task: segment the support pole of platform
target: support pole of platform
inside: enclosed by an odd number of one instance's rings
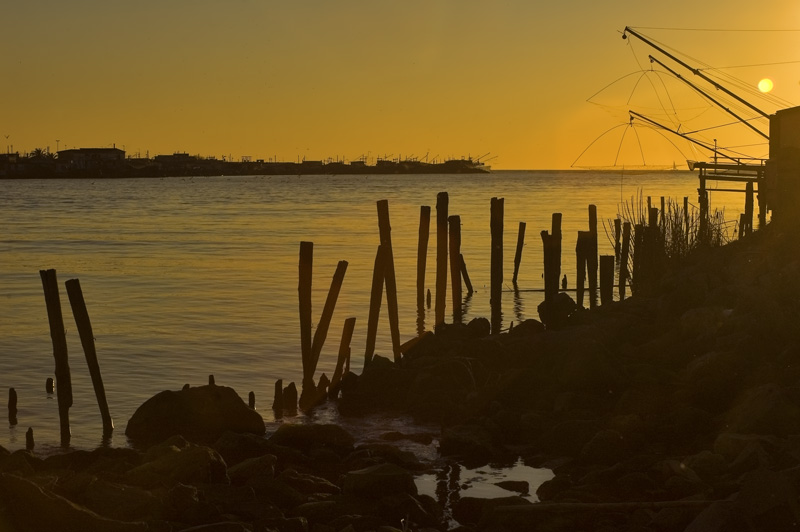
[[[584,308],[583,305],[586,277],[586,270],[588,255],[590,249],[589,240],[592,237],[588,231],[578,231],[576,247],[576,303],[579,308]]]
[[[595,308],[597,304],[598,266],[598,243],[597,220],[597,210],[596,205],[589,204],[589,240],[587,244],[586,254],[588,278],[589,300],[589,308]]]
[[[502,292],[503,270],[503,248],[504,198],[492,197],[490,205],[491,254],[490,274],[491,272],[490,289],[491,323],[491,334],[499,334],[502,323]]]
[[[746,235],[751,234],[753,230],[754,208],[754,189],[752,180],[746,183],[745,208]]]
[[[616,218],[614,221],[614,242],[615,256],[618,261],[620,259],[621,249],[621,228],[622,222],[620,218]]]
[[[381,246],[384,248],[385,264],[385,278],[387,309],[390,327],[393,352],[395,361],[399,363],[401,355],[400,350],[399,317],[397,294],[397,290],[391,236],[391,230],[388,204],[388,200],[381,200],[377,202],[380,237]]]
[[[623,231],[621,255],[619,266],[619,299],[624,300],[626,296],[626,286],[630,280],[629,260],[631,237],[631,222],[624,222],[623,227]]]
[[[434,328],[438,326],[444,322],[446,303],[447,269],[448,265],[447,258],[447,248],[448,230],[447,225],[449,200],[447,192],[441,192],[437,194],[436,212],[437,216],[437,253],[436,274],[435,307],[435,319]]]
[[[526,223],[521,221],[519,224],[517,244],[516,249],[514,263],[514,271],[512,281],[512,285],[517,283],[519,269],[521,261],[522,253],[524,244],[524,240],[526,227]]]
[[[417,263],[417,303],[418,309],[424,308],[425,302],[425,280],[429,234],[430,218],[431,210],[430,206],[420,206],[420,218],[418,244]]]
[[[300,242],[299,265],[299,282],[298,287],[301,347],[302,364],[304,377],[313,372],[310,368],[312,337],[311,326],[312,304],[312,285],[313,263],[313,242]]]
[[[55,365],[56,391],[60,423],[60,438],[62,447],[69,447],[71,436],[69,417],[69,409],[72,405],[73,401],[70,369],[69,367],[67,346],[56,273],[54,269],[40,271],[44,291],[54,355]]]
[[[698,239],[701,244],[708,244],[708,214],[709,206],[708,193],[706,189],[706,179],[702,174],[699,179],[698,197],[699,209],[699,216]]]
[[[378,246],[374,263],[371,292],[367,329],[364,368],[369,365],[374,355],[378,324],[383,291],[385,264],[385,260],[382,246]]]
[[[71,279],[65,283],[74,318],[76,323],[99,408],[103,425],[103,436],[108,437],[112,434],[114,426],[110,413],[96,351],[93,331],[80,284],[79,279]]]

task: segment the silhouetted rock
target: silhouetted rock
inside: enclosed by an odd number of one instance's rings
[[[206,442],[214,441],[227,431],[265,434],[264,421],[258,413],[247,406],[231,387],[207,385],[198,387],[193,387],[176,392],[172,391],[164,391],[152,397],[139,407],[128,422],[125,434],[135,442],[155,443],[175,435],[181,435],[189,439]]]
[[[457,425],[459,426],[449,427],[444,429],[441,437],[439,449],[440,453],[444,456],[455,456],[472,463],[486,463],[492,455],[492,435],[483,427],[475,425]]]
[[[353,451],[354,439],[349,433],[337,425],[329,424],[282,424],[268,440],[270,444],[295,448],[308,455],[314,448],[328,448],[343,457]]]
[[[169,486],[181,483],[188,484],[222,482],[228,482],[227,467],[223,459],[217,452],[210,448],[188,442],[181,437],[175,436],[161,444],[151,447],[144,456],[142,464],[128,471],[125,476],[126,482],[136,486],[151,487],[165,485]]]
[[[413,495],[417,495],[417,489],[412,475],[407,471],[393,464],[385,463],[359,470],[349,472],[344,476],[342,490],[344,494],[358,497],[375,498],[403,493]]]

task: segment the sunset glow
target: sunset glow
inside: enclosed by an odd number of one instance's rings
[[[765,78],[758,82],[758,89],[763,93],[767,93],[773,90],[774,85],[772,81],[768,78]]]

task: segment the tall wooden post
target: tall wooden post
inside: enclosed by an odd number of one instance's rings
[[[642,272],[646,251],[643,247],[645,227],[641,224],[635,224],[633,228],[633,247],[634,251],[632,268],[632,278],[631,291],[635,294],[644,283],[642,277],[644,275]]]
[[[619,217],[614,220],[614,236],[615,234],[614,242],[615,256],[618,261],[621,253],[621,228],[622,222]]]
[[[377,202],[378,218],[381,245],[384,249],[385,265],[385,284],[386,290],[387,310],[390,326],[393,351],[395,361],[399,362],[401,357],[400,347],[399,322],[399,317],[397,297],[397,291],[391,237],[391,231],[388,204],[388,200],[381,200]]]
[[[596,205],[589,204],[589,240],[587,244],[587,265],[588,277],[589,299],[590,308],[595,308],[597,303],[598,262],[598,243],[597,220],[597,210]]]
[[[586,277],[586,267],[588,258],[588,254],[591,247],[589,241],[592,235],[587,231],[578,231],[576,247],[576,302],[579,308],[583,308],[583,302]]]
[[[614,259],[614,255],[605,255],[600,257],[600,273],[601,283],[600,287],[601,297],[601,304],[606,305],[613,302]]]
[[[65,283],[73,314],[77,327],[87,363],[101,415],[103,426],[103,436],[110,436],[114,429],[113,421],[110,414],[94,342],[94,335],[79,280],[71,279]]]
[[[385,264],[385,260],[382,246],[379,246],[377,250],[374,265],[368,320],[364,367],[368,366],[374,355],[378,323],[383,291]]]
[[[299,281],[298,286],[300,329],[301,351],[303,371],[304,376],[314,372],[310,368],[312,337],[311,326],[312,304],[312,284],[313,262],[313,242],[300,242],[299,265]]]
[[[453,323],[461,323],[462,317],[462,300],[461,277],[461,255],[460,251],[461,241],[461,221],[458,215],[449,216],[449,244],[450,270],[452,294],[453,312]]]
[[[561,271],[562,233],[561,229],[562,213],[552,213],[551,238],[551,243],[553,252],[551,256],[551,271],[552,275],[550,281],[552,284],[551,292],[553,295],[557,294],[559,287],[559,283],[561,276]]]
[[[525,232],[526,228],[526,223],[521,221],[519,224],[518,236],[515,256],[514,263],[514,273],[512,279],[512,283],[515,284],[517,283],[518,275],[524,243]]]
[[[619,270],[619,299],[624,300],[626,296],[626,285],[629,281],[630,277],[629,264],[629,259],[631,239],[631,223],[626,221],[623,225],[623,234],[621,254]]]
[[[502,324],[502,292],[503,270],[503,238],[504,198],[491,197],[490,212],[491,247],[490,286],[491,326],[491,334],[499,334]]]
[[[749,180],[746,184],[745,207],[744,212],[745,216],[746,230],[747,228],[746,234],[751,234],[753,229],[754,207],[754,195],[753,182]]]
[[[429,236],[430,216],[431,210],[430,206],[420,206],[420,218],[418,244],[417,263],[417,305],[419,309],[424,308],[425,302],[425,277]]]
[[[705,177],[701,175],[699,182],[698,194],[699,198],[699,220],[698,239],[702,244],[706,244],[708,241],[708,211],[709,207],[708,202],[708,193],[706,189],[706,181]]]
[[[683,200],[684,231],[684,245],[687,253],[688,252],[689,246],[690,222],[689,210],[688,197],[684,197]]]
[[[68,358],[68,354],[56,273],[54,269],[40,271],[45,297],[55,362],[56,389],[60,423],[61,446],[65,447],[69,446],[71,436],[69,418],[69,410],[73,402],[71,380]]]
[[[437,209],[437,256],[435,302],[435,327],[444,322],[446,303],[447,269],[447,242],[448,232],[447,225],[449,200],[447,192],[439,192],[437,196],[436,211]]]

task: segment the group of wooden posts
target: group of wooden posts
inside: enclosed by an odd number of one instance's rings
[[[338,263],[317,328],[312,335],[311,285],[312,281],[313,242],[300,242],[298,286],[303,380],[299,403],[301,409],[306,410],[330,397],[336,397],[350,365],[351,341],[356,318],[351,316],[345,321],[336,368],[330,380],[323,374],[318,383],[313,379],[348,264],[345,260]],[[595,205],[589,205],[589,230],[579,231],[576,248],[577,262],[577,304],[582,307],[588,277],[589,308],[597,307],[598,271],[601,304],[612,303],[615,272],[619,270],[619,298],[624,300],[631,277],[628,267],[634,244],[643,250],[649,240],[643,227],[637,225],[634,233],[629,222],[615,221],[615,255],[598,256],[597,211]],[[445,322],[449,255],[453,323],[461,323],[463,313],[462,279],[469,295],[473,290],[461,248],[461,217],[448,213],[449,201],[447,191],[437,194],[436,211],[436,265],[434,330]],[[387,200],[379,200],[377,206],[380,241],[375,257],[368,319],[364,366],[368,366],[374,356],[379,314],[385,287],[393,355],[395,362],[425,334],[431,334],[420,329],[417,336],[401,344],[398,320],[397,288]],[[490,282],[491,334],[500,334],[502,326],[504,198],[491,198],[490,212],[491,254]],[[541,231],[544,253],[545,305],[550,304],[558,296],[561,273],[561,213],[552,215],[552,231]],[[424,305],[431,306],[431,292],[424,287],[431,214],[431,206],[421,206],[417,261],[417,294],[418,316],[424,315]],[[282,379],[275,382],[273,409],[277,416],[295,411],[298,403],[296,386],[293,382],[284,388]],[[520,222],[512,282],[516,286],[525,234],[525,222]],[[631,242],[633,234],[638,243]]]
[[[69,417],[69,409],[73,403],[71,379],[65,331],[62,314],[56,273],[54,269],[40,271],[43,286],[55,361],[55,385],[52,377],[46,380],[46,392],[51,395],[55,389],[59,413],[61,446],[69,447],[71,435]],[[94,337],[79,280],[71,279],[65,283],[71,306],[87,362],[102,418],[104,438],[109,438],[113,431],[113,423],[109,410],[94,343]],[[15,388],[9,388],[9,421],[11,425],[17,425],[17,394]],[[26,434],[26,448],[30,450],[34,448],[33,429],[29,428]]]

